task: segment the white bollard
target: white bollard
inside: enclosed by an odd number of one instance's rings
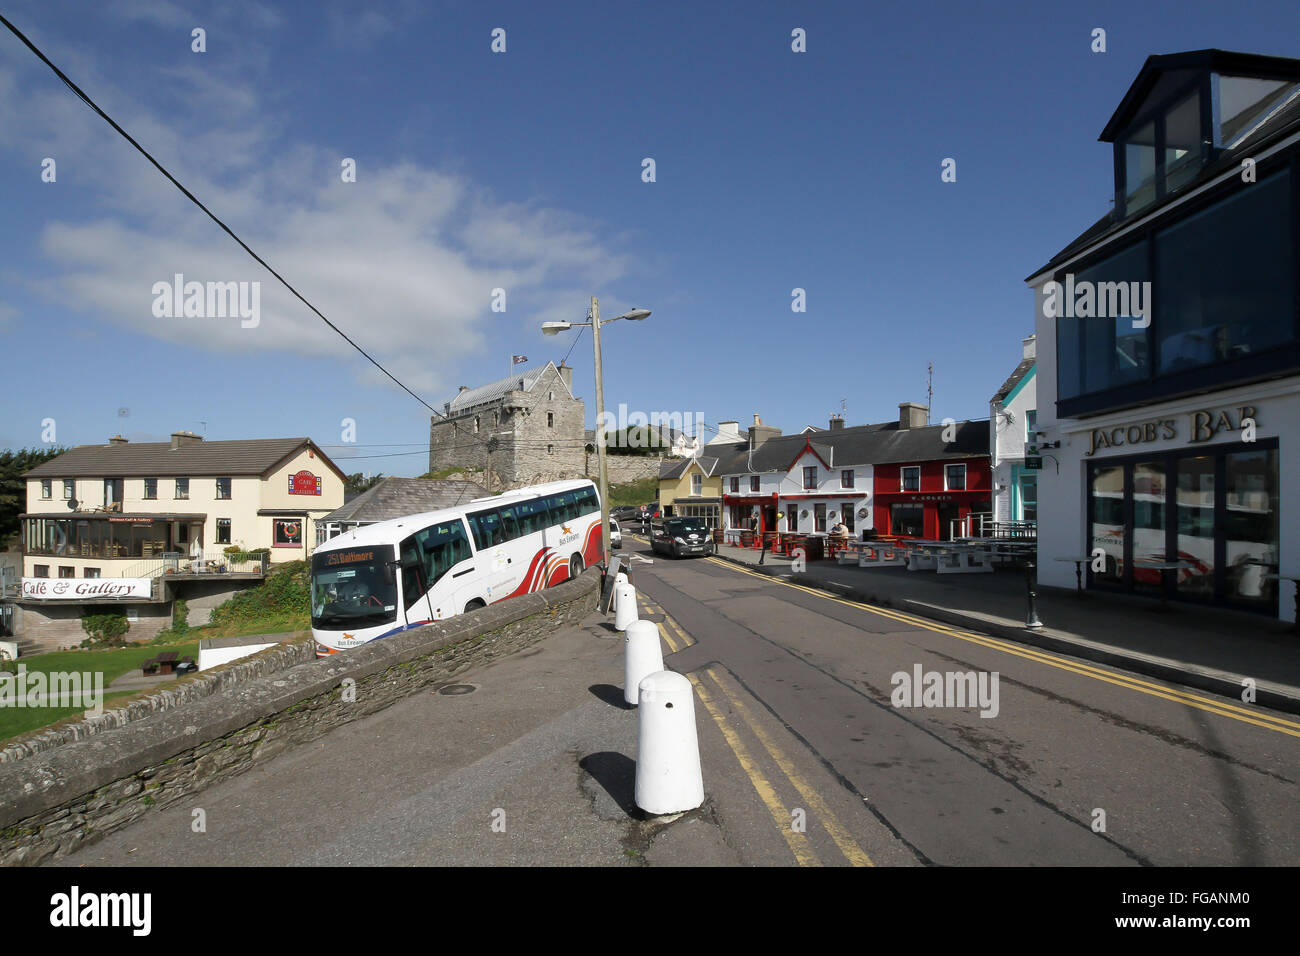
[[[615,593],[615,628],[620,631],[625,631],[630,624],[638,619],[638,615],[635,589],[630,583],[616,584]]]
[[[664,670],[659,631],[654,622],[638,620],[632,622],[625,631],[625,702],[634,706],[638,705],[639,684],[646,676]]]
[[[694,713],[692,685],[684,675],[664,670],[645,677],[639,685],[640,712],[635,785],[635,804],[646,812],[658,815],[682,812],[698,807],[703,803],[704,794]]]

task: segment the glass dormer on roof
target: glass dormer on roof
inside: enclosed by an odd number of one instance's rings
[[[1300,97],[1300,61],[1208,50],[1149,58],[1100,138],[1115,145],[1116,216],[1122,220],[1148,209],[1197,182],[1202,172],[1225,151],[1233,150],[1255,135]]]

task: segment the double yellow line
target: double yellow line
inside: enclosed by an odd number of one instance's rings
[[[721,732],[756,791],[800,866],[822,866],[803,828],[796,828],[796,816],[792,809],[804,809],[798,819],[805,825],[809,816],[814,818],[829,835],[849,863],[855,866],[873,866],[872,862],[817,791],[798,770],[790,759],[750,710],[739,687],[718,668],[711,666],[702,671],[713,683],[706,681],[698,674],[688,674],[697,695]],[[729,705],[740,721],[755,737],[802,799],[806,808],[789,808],[783,805],[777,792],[724,710],[724,705]],[[662,637],[672,653],[696,643],[673,618],[651,601],[641,598],[646,612],[664,617],[658,625]]]
[[[1169,687],[1136,677],[1067,659],[1033,648],[935,623],[909,614],[845,599],[823,590],[789,582],[742,568],[717,558],[705,558],[719,566],[846,606],[900,622],[909,626],[928,630],[1110,684],[1295,737],[1300,737],[1300,724],[1259,709],[1251,709],[1216,699]]]
[[[643,611],[648,614],[661,616],[664,620],[656,623],[661,637],[671,653],[675,653],[693,645],[697,642],[685,632],[661,607],[638,593],[638,597],[641,603]],[[673,629],[671,634],[669,628]]]

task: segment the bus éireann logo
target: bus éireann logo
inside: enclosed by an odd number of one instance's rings
[[[562,525],[562,534],[567,535],[572,533],[571,528]]]

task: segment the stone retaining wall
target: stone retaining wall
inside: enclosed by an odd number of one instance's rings
[[[316,739],[341,724],[372,714],[423,688],[444,683],[457,674],[529,646],[561,627],[576,625],[595,609],[601,577],[594,569],[562,585],[377,641],[329,658],[313,660],[222,689],[203,698],[0,767],[0,865],[24,865],[51,861],[126,825],[155,807],[165,807],[267,760],[294,745]]]

